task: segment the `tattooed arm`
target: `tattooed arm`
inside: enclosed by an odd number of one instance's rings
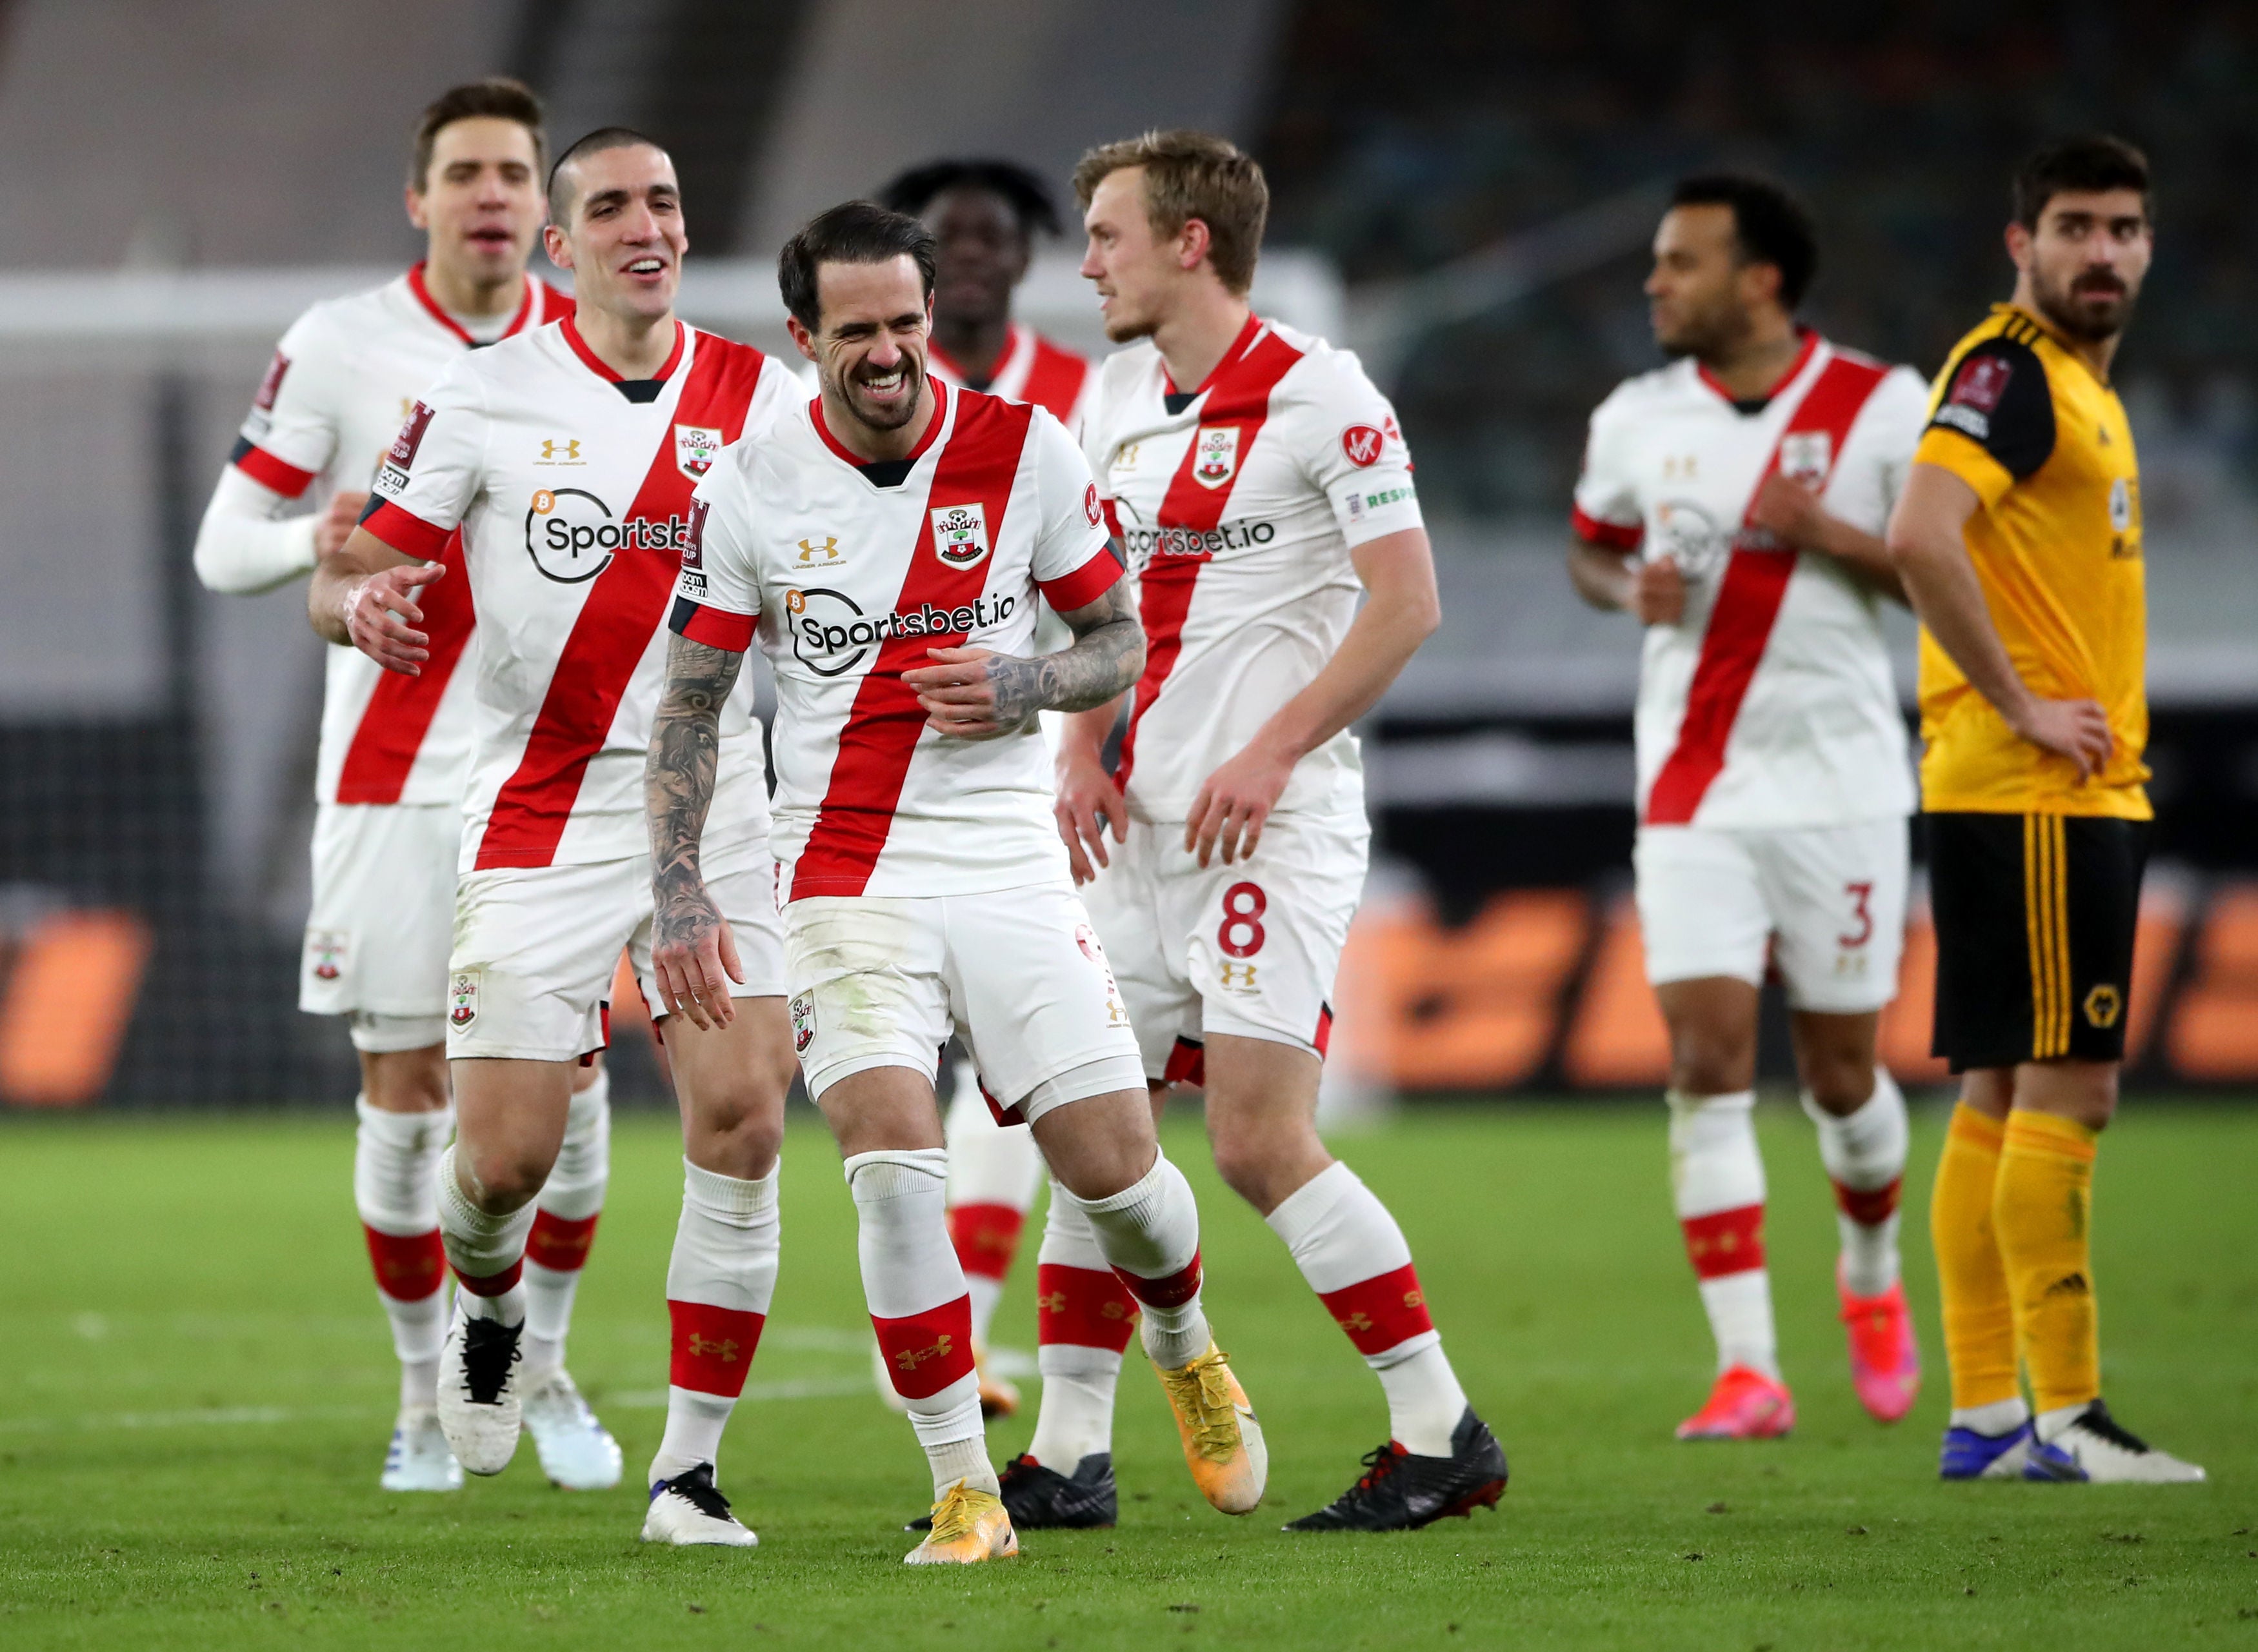
[[[728,1025],[735,1013],[728,982],[745,979],[730,931],[705,888],[699,865],[699,842],[715,784],[721,711],[738,677],[743,655],[671,635],[664,683],[646,763],[646,812],[652,854],[655,911],[652,954],[664,1010],[683,1014],[699,1029]]]
[[[930,726],[941,734],[985,740],[1014,732],[1040,710],[1083,711],[1104,705],[1133,684],[1144,667],[1145,640],[1133,594],[1125,578],[1118,580],[1094,602],[1061,615],[1075,635],[1074,644],[1061,652],[1027,659],[978,649],[929,649],[934,664],[905,671],[901,679],[917,693]]]

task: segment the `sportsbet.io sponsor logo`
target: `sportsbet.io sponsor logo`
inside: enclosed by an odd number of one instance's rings
[[[1016,597],[983,595],[969,604],[943,608],[929,601],[916,608],[869,616],[845,593],[826,588],[789,590],[785,599],[796,659],[823,677],[837,677],[855,669],[875,647],[895,638],[946,638],[964,636],[1007,621],[1019,605]]]
[[[534,491],[525,521],[525,545],[529,555],[543,577],[560,583],[579,584],[596,577],[620,551],[646,550],[682,556],[693,544],[689,517],[675,514],[664,519],[634,518],[616,521],[605,503],[594,493],[577,488],[543,489]]]
[[[1267,545],[1275,539],[1275,524],[1264,521],[1223,523],[1214,529],[1198,530],[1178,527],[1128,529],[1122,535],[1125,549],[1134,558],[1157,556],[1211,557],[1224,551],[1250,549]]]

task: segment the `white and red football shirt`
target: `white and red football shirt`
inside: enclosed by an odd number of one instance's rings
[[[366,489],[416,397],[465,353],[482,344],[432,299],[419,264],[382,287],[310,307],[285,333],[232,452],[232,464],[284,499]],[[469,592],[460,576],[460,550],[451,543],[440,549],[456,575],[430,588],[424,609],[431,656],[416,679],[389,673],[350,645],[329,650],[316,772],[319,801],[350,804],[449,804],[459,801],[470,741],[470,674],[458,670],[475,627]],[[507,338],[571,312],[572,299],[528,274],[523,301],[499,331]]]
[[[653,716],[663,685],[666,610],[690,536],[692,491],[728,443],[762,429],[797,390],[790,373],[757,350],[677,323],[675,351],[654,379],[622,381],[586,346],[572,317],[461,358],[418,401],[385,460],[364,527],[405,556],[435,558],[458,528],[479,624],[473,758],[467,791],[462,869],[540,867],[623,858],[647,851],[643,778]],[[765,827],[763,769],[749,681],[741,683],[722,715],[714,836]]]
[[[1590,542],[1675,559],[1688,578],[1687,606],[1680,623],[1646,629],[1636,720],[1639,810],[1644,824],[1757,828],[1826,826],[1905,814],[1914,805],[1906,734],[1879,620],[1879,598],[1828,556],[1799,553],[1746,521],[1759,481],[1775,469],[1818,488],[1828,513],[1875,535],[1883,533],[1926,418],[1927,386],[1909,368],[1886,366],[1807,333],[1802,354],[1768,399],[1739,405],[1692,358],[1623,382],[1594,412],[1573,508],[1574,531]]]
[[[1054,821],[1050,756],[1034,723],[991,741],[944,736],[931,729],[902,671],[930,663],[928,649],[971,646],[1022,656],[1030,652],[1039,593],[1062,613],[1089,605],[1121,578],[1093,483],[1072,438],[1048,412],[934,380],[936,414],[910,459],[877,466],[857,459],[825,428],[820,400],[797,407],[758,440],[731,448],[699,486],[697,544],[682,573],[671,624],[693,642],[742,651],[757,637],[777,678],[772,841],[783,897],[965,895],[1067,879],[1069,864]]]
[[[1349,554],[1356,545],[1422,525],[1409,455],[1390,407],[1351,353],[1282,324],[1252,316],[1220,363],[1196,390],[1180,393],[1150,342],[1123,351],[1103,364],[1083,443],[1139,585],[1148,651],[1117,772],[1133,816],[1144,820],[1184,820],[1202,784],[1331,660],[1353,620],[1363,589]],[[1280,811],[1328,813],[1362,810],[1364,783],[1356,739],[1346,730],[1302,759],[1278,804]]]
[[[1096,379],[1090,361],[1015,322],[1010,324],[1006,342],[988,383],[979,388],[990,394],[1043,408],[1054,415],[1070,432],[1078,433]],[[938,344],[928,340],[928,366],[933,375],[953,386],[965,385],[965,374]]]

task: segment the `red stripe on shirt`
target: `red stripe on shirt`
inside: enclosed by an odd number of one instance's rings
[[[380,674],[347,747],[337,781],[337,802],[355,805],[388,805],[399,803],[422,743],[477,623],[459,530],[448,535],[437,557],[448,573],[415,592],[429,656],[415,677],[389,671]]]
[[[1085,564],[1069,574],[1038,584],[1045,599],[1055,613],[1069,613],[1089,605],[1111,589],[1124,574],[1121,564],[1109,545],[1099,549]]]
[[[1608,521],[1590,515],[1581,507],[1572,503],[1572,528],[1575,534],[1586,542],[1622,550],[1636,549],[1644,540],[1644,524],[1623,525]]]
[[[1156,526],[1205,533],[1219,525],[1267,416],[1270,394],[1301,357],[1301,353],[1253,316],[1201,391],[1206,398],[1189,446],[1161,504]],[[1145,669],[1136,687],[1115,776],[1117,786],[1128,787],[1140,722],[1164,687],[1181,654],[1183,629],[1201,568],[1211,559],[1211,553],[1176,554],[1156,550],[1140,578],[1140,616],[1148,642]],[[1210,488],[1195,475],[1204,434],[1225,427],[1239,430],[1233,472],[1225,486]]]
[[[1038,334],[1033,336],[1033,357],[1019,399],[1046,408],[1064,423],[1071,421],[1091,367],[1087,358],[1062,348]]]
[[[927,663],[931,648],[963,646],[966,633],[892,638],[880,645],[839,735],[826,793],[792,875],[788,900],[811,896],[863,895],[891,831],[894,814],[927,715],[901,673]],[[983,592],[990,559],[965,570],[946,565],[934,551],[932,510],[948,505],[980,503],[991,547],[1000,543],[1008,504],[1033,417],[1027,406],[960,389],[955,419],[936,460],[916,543],[893,611],[914,613],[928,603],[943,611],[970,604]]]
[[[679,549],[621,552],[596,576],[561,651],[518,767],[500,790],[479,843],[475,867],[543,867],[551,864],[592,759],[602,748],[635,672],[664,620],[680,568]],[[703,334],[676,406],[654,418],[656,449],[650,469],[623,521],[688,519],[693,481],[676,462],[673,431],[677,422],[719,428],[726,443],[740,437],[766,359],[756,349]]]
[[[231,458],[235,466],[258,483],[286,499],[295,499],[302,495],[316,473],[292,465],[246,440],[239,440]]]
[[[363,514],[359,524],[391,549],[402,555],[423,561],[438,560],[455,531],[430,523],[389,500],[377,500]]]
[[[1799,557],[1793,547],[1772,549],[1768,541],[1762,549],[1737,542],[1729,560],[1708,622],[1674,747],[1659,770],[1648,798],[1644,822],[1654,825],[1691,824],[1708,789],[1725,766],[1727,746],[1742,705],[1765,649]],[[1830,470],[1859,411],[1886,373],[1885,367],[1838,355],[1830,358],[1787,421],[1781,437],[1823,431],[1828,437],[1828,460]],[[1757,483],[1757,491],[1779,467],[1779,448],[1777,444]],[[1743,540],[1751,532],[1744,518]]]

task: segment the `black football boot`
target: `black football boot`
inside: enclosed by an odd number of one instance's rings
[[[1445,1516],[1468,1516],[1475,1507],[1495,1507],[1509,1478],[1505,1455],[1486,1424],[1468,1407],[1453,1433],[1449,1457],[1411,1455],[1391,1440],[1364,1457],[1365,1473],[1332,1504],[1282,1528],[1290,1532],[1353,1530],[1382,1531],[1417,1529]]]

